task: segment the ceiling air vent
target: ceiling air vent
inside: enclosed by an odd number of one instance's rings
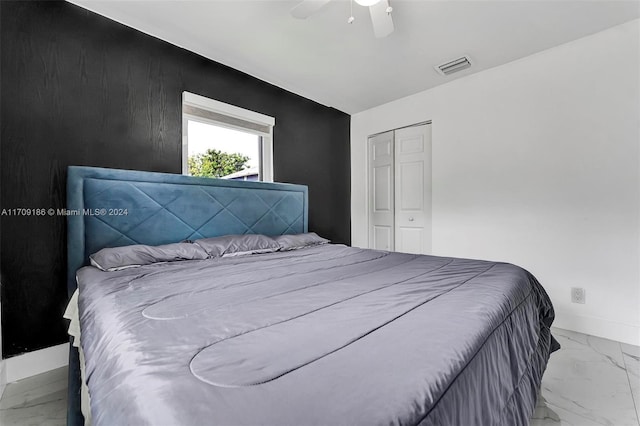
[[[437,66],[435,68],[439,73],[446,76],[454,73],[471,67],[471,61],[468,56],[463,56],[463,57],[453,60]]]

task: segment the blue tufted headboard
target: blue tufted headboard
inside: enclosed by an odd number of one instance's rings
[[[308,190],[306,186],[280,183],[249,182],[193,177],[181,175],[88,167],[70,166],[68,170],[67,189],[67,216],[68,290],[70,296],[76,288],[75,274],[77,270],[88,263],[88,256],[104,247],[114,247],[135,244],[159,245],[184,240],[232,234],[253,234],[277,235],[308,232]]]

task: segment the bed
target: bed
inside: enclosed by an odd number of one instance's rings
[[[153,173],[70,166],[68,178],[68,209],[84,213],[68,216],[69,293],[80,287],[79,308],[93,425],[127,424],[312,425],[362,424],[443,425],[526,425],[534,409],[541,379],[550,353],[558,347],[549,330],[554,316],[552,304],[537,280],[524,269],[505,263],[385,252],[330,244],[313,244],[295,249],[147,264],[139,267],[106,272],[88,264],[90,255],[104,248],[138,244],[157,245],[217,237],[230,234],[279,236],[305,234],[308,230],[308,188],[299,185],[229,181]],[[82,424],[78,354],[72,347],[70,355],[69,425]]]

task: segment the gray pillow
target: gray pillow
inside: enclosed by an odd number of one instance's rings
[[[308,233],[298,234],[281,235],[274,238],[279,245],[282,251],[292,250],[310,246],[329,243],[331,241],[317,235],[316,233],[312,232]]]
[[[200,260],[208,258],[207,252],[199,246],[189,243],[174,243],[170,244],[157,246],[139,245],[134,245],[111,248],[104,248],[90,256],[90,260],[92,265],[104,271],[113,271],[155,263],[164,262],[186,260]]]
[[[210,257],[235,256],[247,254],[252,254],[272,252],[278,251],[280,247],[276,241],[267,236],[259,234],[247,234],[243,235],[231,235],[195,240],[194,244],[198,245],[204,249]]]

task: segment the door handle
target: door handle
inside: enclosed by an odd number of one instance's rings
[[[411,223],[412,221],[413,223],[414,219],[413,217],[409,217],[408,219]]]

